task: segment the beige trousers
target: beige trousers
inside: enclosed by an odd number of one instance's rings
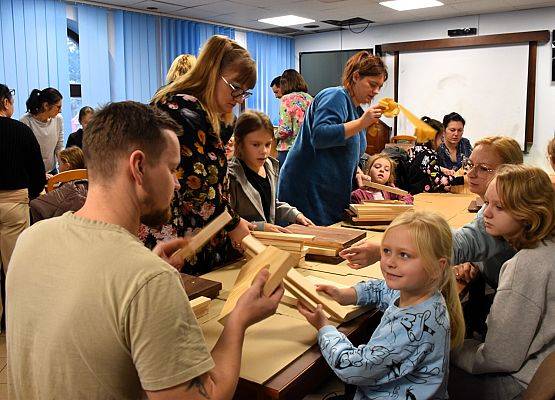
[[[5,274],[7,273],[9,262],[15,246],[18,236],[30,225],[29,204],[28,192],[26,188],[20,190],[0,191],[0,257]]]

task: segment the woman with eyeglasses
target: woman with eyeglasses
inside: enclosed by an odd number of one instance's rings
[[[32,132],[27,126],[20,122],[11,118],[14,111],[14,100],[15,90],[10,90],[5,84],[0,84],[0,261],[5,274],[18,236],[30,224],[29,203],[30,199],[37,197],[44,188],[46,182],[44,166],[39,144]],[[2,285],[6,281],[2,279]]]
[[[171,209],[171,223],[155,231],[142,226],[139,235],[148,247],[154,247],[156,242],[167,238],[194,234],[227,209],[234,219],[196,255],[185,261],[182,272],[197,275],[207,272],[237,256],[234,247],[239,247],[242,240],[250,231],[251,225],[232,210],[228,201],[227,162],[224,146],[229,140],[233,132],[234,115],[232,111],[235,106],[242,103],[251,94],[247,89],[254,87],[256,80],[256,65],[246,50],[234,41],[224,36],[213,36],[205,44],[194,67],[185,75],[159,90],[151,102],[165,111],[183,127],[184,134],[180,136],[181,160],[177,170],[180,188],[175,194]]]
[[[317,225],[330,225],[342,219],[344,211],[348,206],[355,181],[358,186],[363,186],[363,178],[367,178],[357,166],[366,148],[365,130],[380,119],[383,109],[380,105],[373,105],[364,110],[360,107],[363,103],[368,105],[379,92],[388,76],[386,67],[381,59],[364,51],[357,53],[348,60],[343,71],[342,86],[327,88],[318,93],[306,111],[300,132],[289,152],[280,173],[278,198],[296,207]]]
[[[46,172],[48,178],[58,173],[57,166],[57,160],[59,151],[63,148],[63,118],[61,114],[63,97],[57,89],[49,87],[42,90],[37,89],[33,89],[26,102],[27,112],[19,120],[30,127],[39,143]]]

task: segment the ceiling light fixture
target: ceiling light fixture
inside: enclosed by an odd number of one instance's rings
[[[390,1],[383,1],[378,4],[394,9],[398,11],[404,11],[425,8],[440,6],[445,5],[441,2],[436,0],[394,0]]]
[[[282,26],[290,26],[294,25],[305,24],[315,22],[315,20],[301,17],[293,15],[286,15],[284,16],[269,18],[260,19],[257,21],[273,25]]]

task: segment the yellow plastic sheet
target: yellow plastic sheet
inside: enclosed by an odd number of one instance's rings
[[[391,118],[398,116],[402,112],[404,115],[415,128],[414,134],[416,137],[418,142],[424,143],[430,140],[434,140],[437,131],[421,120],[407,109],[390,98],[384,98],[379,101],[380,106],[384,107],[383,115],[386,117]]]

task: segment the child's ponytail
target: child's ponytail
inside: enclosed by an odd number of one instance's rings
[[[450,320],[451,336],[451,341],[450,343],[451,349],[461,346],[464,340],[465,332],[465,323],[462,308],[460,301],[455,278],[452,268],[449,263],[443,275],[443,285],[441,288],[441,292],[444,297],[448,311]]]

